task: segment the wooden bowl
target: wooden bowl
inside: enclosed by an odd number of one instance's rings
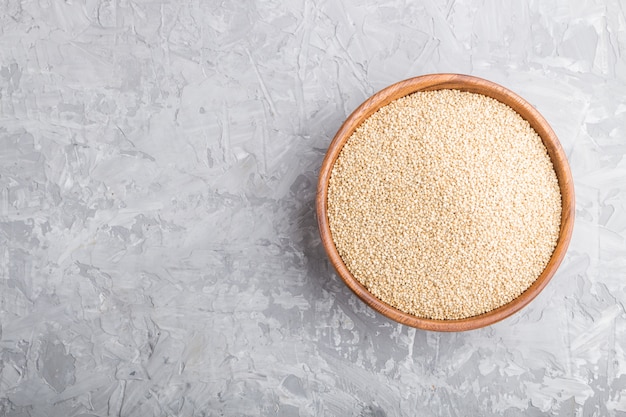
[[[556,135],[547,122],[535,108],[516,94],[498,84],[472,76],[453,74],[434,74],[416,77],[393,84],[370,97],[351,114],[340,128],[329,147],[321,167],[317,191],[317,216],[322,242],[332,264],[340,276],[348,286],[358,297],[375,310],[387,317],[405,325],[432,331],[464,331],[479,328],[493,324],[515,313],[531,302],[548,283],[563,259],[571,237],[574,220],[574,195],[573,182],[567,159]],[[440,320],[421,318],[401,311],[380,300],[369,292],[350,272],[339,255],[331,235],[327,213],[328,186],[332,168],[343,146],[360,124],[380,108],[397,99],[415,92],[442,89],[454,89],[476,93],[491,97],[509,106],[528,121],[541,138],[552,161],[559,183],[562,199],[562,210],[560,232],[556,247],[544,271],[526,291],[510,302],[492,311],[469,318],[454,320]]]

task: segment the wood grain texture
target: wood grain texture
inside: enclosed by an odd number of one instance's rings
[[[457,74],[431,74],[408,79],[392,85],[375,94],[358,107],[346,120],[332,140],[322,164],[319,178],[316,198],[318,223],[322,242],[332,264],[342,279],[357,296],[372,308],[389,318],[406,325],[426,330],[451,332],[471,330],[493,324],[517,312],[533,300],[548,283],[558,268],[565,255],[572,235],[574,220],[574,190],[572,177],[567,159],[556,135],[548,123],[535,108],[515,93],[495,83],[476,77]],[[557,245],[544,271],[532,285],[517,298],[505,305],[484,314],[460,320],[436,320],[417,317],[399,310],[373,296],[350,272],[339,255],[332,238],[327,215],[327,204],[328,184],[333,166],[343,146],[357,127],[366,119],[380,108],[399,98],[415,92],[440,89],[456,89],[489,96],[509,106],[526,119],[540,136],[552,161],[559,183],[562,199],[561,227]]]

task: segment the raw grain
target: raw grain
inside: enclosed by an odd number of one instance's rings
[[[392,102],[366,119],[347,141],[333,166],[328,189],[328,218],[332,237],[340,256],[354,277],[379,299],[403,311],[419,317],[438,319],[461,319],[481,314],[506,304],[520,295],[536,280],[546,266],[557,243],[561,213],[561,196],[555,171],[542,141],[526,120],[506,105],[483,95],[453,90],[439,90],[415,93]]]

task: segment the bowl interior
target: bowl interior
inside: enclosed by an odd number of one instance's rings
[[[566,252],[572,234],[574,215],[574,193],[572,177],[565,154],[554,132],[547,122],[535,108],[516,94],[497,84],[477,77],[455,74],[434,74],[412,78],[389,86],[369,98],[348,117],[331,142],[321,168],[317,192],[317,216],[322,242],[331,262],[344,282],[353,290],[358,297],[375,310],[389,318],[406,325],[427,330],[444,331],[461,331],[479,328],[495,323],[515,313],[531,302],[547,284],[556,271]],[[455,89],[484,95],[495,99],[509,106],[528,121],[541,138],[547,150],[554,167],[561,191],[562,205],[561,223],[558,241],[551,258],[543,272],[527,290],[511,302],[489,312],[469,318],[454,320],[437,320],[417,317],[399,310],[373,296],[350,272],[339,255],[331,235],[327,214],[327,198],[330,175],[334,164],[343,146],[360,124],[380,108],[397,99],[415,92],[440,89]]]

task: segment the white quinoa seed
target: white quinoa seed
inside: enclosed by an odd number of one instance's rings
[[[555,171],[542,141],[526,120],[505,104],[484,95],[454,90],[438,90],[411,94],[388,104],[365,120],[348,139],[333,166],[328,189],[328,217],[332,238],[342,259],[354,277],[379,299],[405,312],[419,317],[437,319],[461,319],[485,313],[506,304],[528,289],[544,270],[555,248],[559,233],[561,213],[561,195]]]

